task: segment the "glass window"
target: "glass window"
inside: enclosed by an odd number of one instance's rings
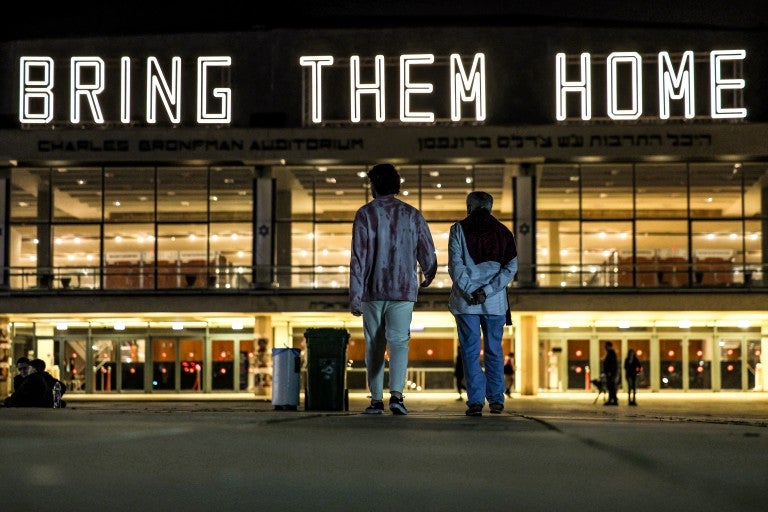
[[[93,363],[94,391],[99,392],[108,392],[117,391],[116,380],[117,376],[116,371],[115,342],[111,340],[99,339],[92,340],[93,354]]]
[[[209,287],[232,288],[247,288],[251,282],[252,250],[251,222],[243,223],[211,223],[210,249],[211,273],[207,278]]]
[[[706,340],[696,339],[692,339],[688,341],[689,378],[688,389],[711,389],[712,385],[712,344]]]
[[[743,173],[741,164],[717,163],[711,163],[701,164],[695,163],[690,165],[690,208],[692,217],[742,217],[742,185]]]
[[[454,222],[463,219],[466,215],[466,195],[475,188],[473,183],[480,171],[475,172],[473,166],[448,166],[427,165],[419,167],[421,190],[421,210],[427,222],[440,221],[450,221]],[[491,194],[498,200],[498,186],[485,191]],[[490,185],[492,181],[489,177],[485,183]],[[494,207],[498,206],[494,201]]]
[[[145,351],[146,344],[144,339],[120,340],[121,381],[121,389],[126,390],[144,390],[144,385]]]
[[[733,389],[738,390],[742,388],[742,348],[740,339],[734,339],[722,338],[718,341],[720,352],[720,369],[721,389]]]
[[[212,340],[212,390],[226,390],[233,391],[235,382],[234,377],[234,341],[230,340]]]
[[[580,175],[582,214],[583,218],[632,218],[634,213],[632,199],[633,190],[632,173],[632,166],[628,164],[612,164],[610,165],[600,165],[582,166]]]
[[[155,169],[150,167],[131,167],[127,168],[106,168],[104,172],[104,221],[110,223],[115,222],[119,223],[132,222],[153,222],[155,218]]]
[[[579,269],[583,286],[619,286],[619,255],[631,253],[632,249],[631,238],[631,224],[627,222],[583,222],[582,227],[582,261]]]
[[[53,225],[53,266],[55,270],[53,286],[63,288],[98,288],[100,241],[101,237],[100,225],[67,225]]]
[[[50,183],[50,169],[32,169],[18,168],[11,171],[10,194],[10,221],[47,221],[50,217],[48,209],[48,202]],[[44,209],[39,211],[39,207]]]
[[[743,269],[743,237],[741,221],[702,221],[692,222],[691,240],[693,251],[694,284],[704,286],[725,286],[733,284],[736,269]]]
[[[635,195],[636,217],[641,218],[684,218],[688,217],[687,196],[687,170],[685,164],[637,164],[635,174]]]
[[[176,358],[176,340],[172,339],[156,339],[152,341],[152,360],[153,364],[152,387],[153,390],[175,390]]]
[[[174,167],[172,168],[159,168],[157,172],[157,217],[159,221],[206,221],[208,217],[208,169],[203,167]]]
[[[255,175],[254,169],[250,167],[212,167],[210,171],[210,213],[212,221],[251,221],[253,206],[253,182]]]
[[[101,168],[71,168],[63,167],[54,169],[52,174],[53,216],[56,221],[101,221],[102,215],[102,173]]]
[[[159,225],[157,239],[157,288],[206,287],[208,282],[207,278],[209,274],[215,275],[215,263],[210,260],[207,249],[207,224],[175,224]]]
[[[202,391],[202,377],[204,368],[203,363],[204,345],[202,340],[196,339],[183,339],[179,341],[180,355],[180,364],[181,368],[180,381],[181,390]]]
[[[659,339],[660,355],[660,389],[683,389],[682,360],[682,340],[676,339]]]
[[[154,224],[105,224],[104,231],[104,271],[106,288],[129,288],[154,289],[155,272],[154,267],[155,263],[154,252],[155,241],[154,230]]]

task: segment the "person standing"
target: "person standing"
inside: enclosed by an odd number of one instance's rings
[[[641,368],[640,362],[634,349],[629,349],[623,364],[625,376],[627,383],[628,402],[630,406],[636,406],[637,376]]]
[[[448,270],[453,282],[449,299],[449,309],[454,316],[464,359],[467,393],[467,416],[481,416],[486,400],[491,413],[498,414],[504,410],[505,381],[503,367],[504,361],[502,343],[504,325],[512,325],[507,296],[507,287],[517,272],[518,264],[516,244],[512,232],[492,215],[493,197],[486,192],[474,191],[466,197],[467,217],[451,226],[449,240],[449,259]],[[484,371],[480,361],[481,348],[484,355]]]
[[[606,354],[603,361],[603,374],[605,374],[608,399],[603,405],[618,405],[617,388],[618,358],[613,346],[612,342],[606,340],[605,344]]]
[[[461,347],[460,344],[457,348],[457,353],[454,370],[454,375],[456,383],[456,387],[458,392],[458,396],[457,400],[463,400],[462,390],[466,391],[465,378],[463,359],[461,351]]]
[[[411,318],[419,287],[428,287],[437,273],[437,258],[433,240],[428,224],[420,211],[395,197],[400,192],[401,178],[392,164],[377,164],[368,172],[373,200],[358,209],[353,220],[351,249],[349,294],[351,314],[362,317],[366,349],[365,357],[368,386],[371,394],[371,404],[363,411],[367,414],[383,414],[383,390],[385,351],[389,350],[389,410],[396,415],[409,414],[403,399],[408,360]],[[424,276],[422,283],[418,282],[417,263]]]
[[[514,352],[509,352],[506,357],[504,363],[505,391],[506,397],[511,397],[511,392],[514,388],[515,373],[516,369],[515,364],[515,357]]]

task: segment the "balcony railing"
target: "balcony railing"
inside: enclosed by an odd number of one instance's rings
[[[178,265],[116,265],[81,267],[5,267],[8,280],[7,289],[14,291],[74,290],[112,291],[116,290],[157,291],[177,290],[200,291],[204,290],[243,291],[269,288],[278,289],[314,289],[349,288],[349,267],[319,268],[315,266],[300,266],[263,268],[220,266],[202,263]],[[598,265],[536,265],[535,271],[536,278],[532,288],[641,288],[674,289],[737,287],[748,288],[760,288],[768,286],[765,276],[768,271],[768,264],[737,264],[730,262],[679,262],[606,263]],[[431,286],[449,290],[452,282],[446,270],[440,270]],[[511,286],[526,287],[515,281]]]

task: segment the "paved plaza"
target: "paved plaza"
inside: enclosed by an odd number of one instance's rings
[[[585,510],[765,511],[768,498],[768,395],[761,393],[639,393],[637,406],[606,407],[590,393],[552,394],[509,399],[503,415],[464,416],[465,405],[450,393],[405,395],[411,414],[403,416],[360,414],[368,401],[364,394],[351,394],[349,411],[305,411],[300,403],[298,411],[276,411],[268,399],[238,395],[172,396],[70,397],[67,409],[0,409],[0,450],[6,459],[0,471],[0,509],[5,512],[103,509],[121,511],[255,511],[259,510],[320,511]]]

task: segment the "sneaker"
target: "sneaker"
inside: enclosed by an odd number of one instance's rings
[[[489,405],[490,411],[493,414],[501,414],[504,409],[504,404],[500,403],[492,403]]]
[[[371,403],[364,411],[365,414],[383,414],[384,410],[384,405],[382,401],[371,400]]]
[[[407,415],[408,411],[403,402],[403,398],[392,395],[389,402],[389,407],[394,415]]]
[[[474,405],[469,405],[467,410],[465,413],[466,416],[482,416],[482,410],[483,406],[478,404],[472,404]]]

